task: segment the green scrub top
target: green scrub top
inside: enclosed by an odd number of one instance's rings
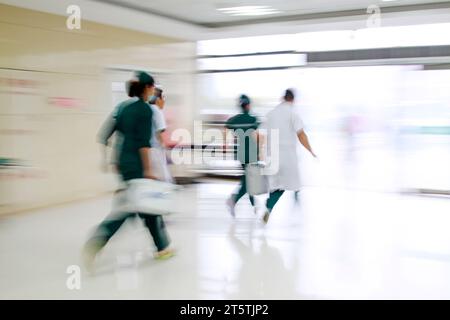
[[[104,127],[100,136],[100,142],[107,145],[108,140],[115,131],[119,132],[121,136],[121,141],[118,152],[118,167],[124,181],[134,179],[143,178],[143,167],[139,149],[147,147],[151,148],[150,141],[152,129],[152,118],[153,112],[147,103],[141,99],[130,99],[119,105],[115,112]]]
[[[243,164],[253,163],[258,161],[258,149],[257,142],[252,134],[258,127],[259,125],[258,119],[255,116],[251,115],[247,112],[243,112],[230,118],[225,125],[227,129],[233,130],[238,142],[237,159]]]

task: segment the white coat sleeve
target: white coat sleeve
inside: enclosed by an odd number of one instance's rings
[[[153,124],[155,127],[155,132],[157,132],[162,131],[166,129],[166,123],[162,111],[160,110],[156,107],[152,106],[153,114]]]
[[[291,114],[292,116],[291,121],[292,119],[292,124],[293,128],[295,131],[297,133],[304,129],[304,123],[300,116],[300,114],[295,110],[293,110]]]

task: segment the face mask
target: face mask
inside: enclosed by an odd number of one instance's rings
[[[157,99],[157,97],[155,96],[151,96],[149,100],[150,105],[151,104],[155,104]]]

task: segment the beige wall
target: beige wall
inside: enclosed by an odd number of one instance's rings
[[[99,166],[99,148],[95,141],[98,130],[102,122],[113,107],[112,82],[126,80],[132,72],[118,70],[138,68],[160,74],[168,96],[168,110],[177,115],[172,122],[173,127],[191,127],[193,104],[193,79],[195,44],[83,21],[81,30],[70,31],[66,27],[66,17],[0,5],[0,158],[4,165],[6,159],[18,159],[20,166],[0,166],[0,214],[7,213],[94,196],[111,190],[116,186],[115,175],[102,173]]]

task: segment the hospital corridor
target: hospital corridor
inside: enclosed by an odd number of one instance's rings
[[[76,0],[0,0],[0,300],[159,300],[202,301],[347,300],[450,300],[450,1],[411,0],[266,1],[167,0],[143,1]]]

